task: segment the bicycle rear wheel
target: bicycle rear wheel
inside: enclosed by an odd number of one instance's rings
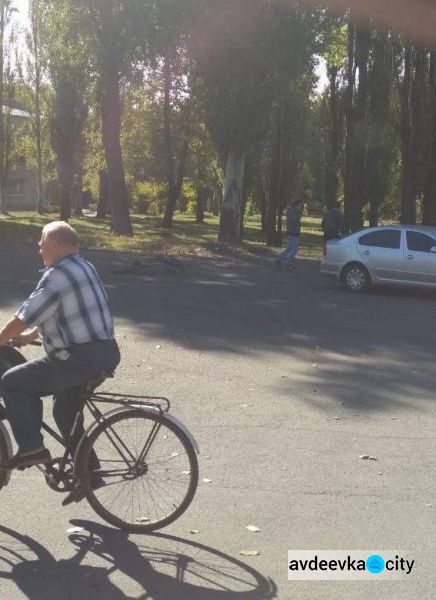
[[[98,426],[84,442],[77,459],[77,473],[87,500],[98,515],[109,523],[121,529],[133,532],[146,532],[164,527],[182,515],[193,499],[198,483],[198,463],[195,450],[185,432],[161,414],[135,409],[126,409],[109,417]],[[96,454],[100,463],[97,467],[92,449]]]
[[[8,432],[2,421],[0,421],[0,490],[9,483],[11,471],[6,469],[2,469],[1,466],[6,460],[12,457],[13,453],[11,440]]]

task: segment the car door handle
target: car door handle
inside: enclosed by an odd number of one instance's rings
[[[370,251],[369,250],[365,250],[364,252],[363,250],[363,254],[367,256],[370,255]]]
[[[406,259],[409,260],[414,260],[414,256],[409,254],[410,255],[406,255]]]

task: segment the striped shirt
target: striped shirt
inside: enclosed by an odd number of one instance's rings
[[[15,315],[29,327],[37,326],[42,337],[47,351],[69,348],[74,345],[93,341],[114,339],[114,325],[106,292],[94,267],[76,253],[68,256],[46,269],[36,289],[17,311]]]

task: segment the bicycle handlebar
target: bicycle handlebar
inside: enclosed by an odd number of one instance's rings
[[[10,347],[17,348],[24,347],[18,343],[16,338],[14,338],[7,343]],[[29,345],[41,347],[42,346],[42,342],[35,340],[25,345]]]

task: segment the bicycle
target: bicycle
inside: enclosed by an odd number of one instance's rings
[[[102,372],[99,376],[87,383],[82,396],[82,402],[70,435],[73,436],[77,422],[86,406],[93,419],[81,439],[73,457],[70,456],[69,444],[49,426],[44,422],[41,428],[65,448],[63,454],[45,465],[35,465],[44,474],[46,482],[52,490],[59,492],[72,492],[79,484],[87,501],[96,513],[108,523],[122,530],[132,532],[148,532],[165,527],[181,516],[189,506],[195,494],[198,483],[198,445],[190,432],[179,420],[169,413],[171,405],[169,400],[163,397],[141,396],[94,391],[109,377],[113,377],[115,373]],[[11,342],[0,348],[0,376],[10,368],[27,361]],[[7,418],[4,406],[0,403],[0,464],[12,456],[12,441],[4,422]],[[0,489],[9,483],[11,471],[3,469],[0,473]],[[102,405],[116,406],[104,413]],[[97,489],[93,484],[97,477],[102,483]],[[157,501],[157,494],[162,494],[163,498]]]

